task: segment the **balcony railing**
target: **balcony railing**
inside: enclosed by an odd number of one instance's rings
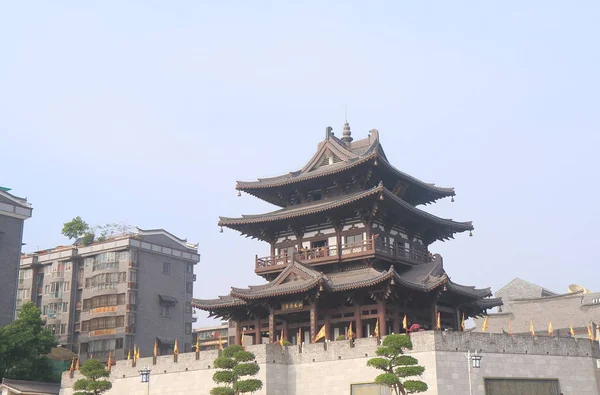
[[[348,261],[361,258],[375,257],[412,264],[426,263],[432,260],[432,255],[428,252],[418,251],[413,249],[400,247],[395,244],[380,242],[376,236],[371,239],[356,243],[346,244],[339,246],[326,246],[307,249],[290,253],[285,252],[281,254],[265,257],[260,257],[256,256],[255,271],[259,273],[266,272],[273,272],[281,270],[295,259],[295,260],[312,265],[316,265]]]

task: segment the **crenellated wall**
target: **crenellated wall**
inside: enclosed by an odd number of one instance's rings
[[[597,361],[600,356],[600,350],[597,342],[564,338],[519,336],[483,333],[439,332],[426,331],[412,334],[413,348],[411,355],[415,356],[426,369],[422,378],[429,386],[428,395],[438,394],[442,395],[468,392],[467,350],[483,353],[480,369],[472,369],[473,394],[484,395],[484,378],[557,378],[564,394],[599,394]],[[366,366],[368,359],[374,357],[377,344],[374,338],[356,339],[353,347],[348,341],[313,344],[306,344],[301,354],[297,346],[282,347],[275,344],[247,346],[247,350],[253,352],[261,369],[258,378],[263,381],[264,387],[257,395],[319,395],[331,394],[350,395],[350,384],[372,382],[378,371]],[[135,367],[131,367],[131,361],[120,361],[112,368],[111,379],[114,388],[107,394],[112,395],[122,394],[133,395],[152,394],[208,394],[213,385],[212,376],[215,371],[212,367],[218,351],[202,351],[199,360],[195,360],[195,353],[180,354],[177,363],[173,362],[173,356],[159,356],[156,365],[152,365],[152,358],[141,358]],[[61,395],[72,395],[72,385],[79,377],[78,372],[72,380],[66,372],[63,376]],[[147,366],[152,370],[150,388],[141,383],[138,371]]]

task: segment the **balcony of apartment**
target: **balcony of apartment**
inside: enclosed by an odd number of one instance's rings
[[[32,214],[32,209],[19,206],[3,202],[0,202],[0,212],[9,214],[11,216],[16,216],[23,219],[30,218]]]
[[[45,303],[47,303],[55,301],[62,301],[63,297],[63,292],[61,291],[54,291],[56,292],[51,292],[43,295],[43,299]]]
[[[391,244],[380,241],[375,237],[358,243],[346,244],[339,246],[334,245],[307,249],[290,253],[286,253],[264,257],[255,257],[255,273],[260,274],[277,272],[282,270],[295,259],[311,266],[353,261],[358,259],[373,258],[378,258],[386,260],[393,263],[400,263],[413,265],[430,262],[433,258],[429,252],[418,251],[414,249],[401,247],[396,244]]]

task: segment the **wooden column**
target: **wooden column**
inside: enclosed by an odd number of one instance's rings
[[[306,343],[313,343],[317,332],[317,327],[316,329],[317,323],[317,312],[316,301],[315,301],[311,303],[310,308],[310,336],[311,338],[307,341],[305,340]]]
[[[326,314],[324,318],[325,322],[324,323],[326,328],[325,331],[326,334],[325,339],[330,340],[332,340],[332,333],[330,321],[330,314]]]
[[[460,308],[456,307],[456,326],[455,330],[457,331],[461,331],[462,330],[461,327],[462,318]]]
[[[355,305],[355,319],[356,329],[355,327],[356,338],[362,338],[363,336],[363,328],[361,314],[361,306],[359,305]]]
[[[236,345],[240,345],[241,343],[241,338],[242,328],[239,321],[236,322],[235,333],[235,340],[234,344]]]
[[[401,320],[400,313],[397,309],[393,314],[393,331],[396,335],[397,334],[401,333],[401,323],[400,325]]]
[[[260,319],[257,318],[255,321],[255,333],[254,344],[260,344],[262,339],[261,338],[261,328]]]
[[[288,340],[289,338],[288,328],[288,324],[287,320],[283,320],[283,330],[284,336],[283,340]]]
[[[270,308],[269,321],[269,343],[273,343],[274,342],[275,330],[275,316],[273,308]]]
[[[438,311],[437,306],[437,301],[435,298],[432,303],[431,310],[431,323],[433,331],[436,328],[437,324],[437,315]]]
[[[379,331],[380,337],[386,336],[387,334],[386,316],[385,311],[385,303],[383,300],[382,302],[378,302],[378,311],[379,327]]]

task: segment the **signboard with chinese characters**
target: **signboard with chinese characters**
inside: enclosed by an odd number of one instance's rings
[[[302,301],[294,301],[290,302],[285,302],[281,304],[281,306],[282,310],[287,310],[302,309],[304,306],[304,302]]]

